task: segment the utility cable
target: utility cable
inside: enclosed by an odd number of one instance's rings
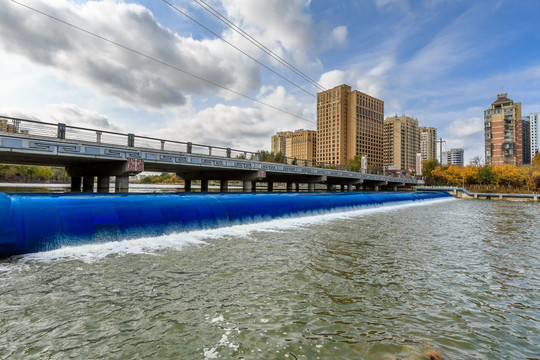
[[[319,89],[319,90],[326,91],[327,89],[298,69],[254,38],[215,9],[203,1],[201,0],[193,0],[198,4],[204,9],[215,17],[227,26],[242,36],[268,55],[311,84]]]
[[[283,76],[266,65],[245,52],[216,33],[204,25],[193,18],[183,11],[166,0],[161,0],[167,5],[183,15],[200,26],[235,49],[251,59],[257,63],[273,73],[289,83],[313,97],[316,98],[316,96],[290,80]]]
[[[92,36],[140,56],[190,76],[230,92],[267,107],[311,123],[315,123],[315,122],[295,114],[262,101],[241,93],[202,77],[189,72],[180,68],[131,48],[127,46],[114,41],[80,27],[72,24],[49,14],[43,12],[20,2],[15,0],[9,0],[12,2],[56,21]]]

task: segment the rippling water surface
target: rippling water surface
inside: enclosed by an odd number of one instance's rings
[[[453,199],[354,212],[280,221],[146,239],[66,249],[0,261],[0,359],[61,359],[70,358],[93,359],[274,359],[423,359],[423,353],[429,349],[441,350],[448,359],[540,359],[540,208],[538,204],[500,201],[470,201]]]

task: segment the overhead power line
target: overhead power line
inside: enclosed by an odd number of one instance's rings
[[[194,74],[178,67],[129,47],[80,27],[34,8],[18,1],[14,0],[9,0],[12,2],[56,21],[92,36],[140,56],[187,75],[235,94],[267,107],[311,123],[315,123],[315,122],[300,116],[257,99],[234,90],[202,77]]]
[[[287,78],[272,69],[268,66],[253,57],[233,44],[226,40],[222,37],[204,25],[193,18],[183,11],[166,0],[161,0],[167,5],[183,15],[200,26],[235,49],[251,59],[257,63],[273,73],[289,83],[313,97],[316,98],[316,95],[313,94]]]
[[[215,9],[203,1],[201,0],[193,0],[198,4],[204,9],[215,17],[227,26],[242,36],[271,57],[308,82],[320,90],[325,91],[327,89],[311,78],[293,65],[288,62],[280,56],[271,50],[254,38]]]

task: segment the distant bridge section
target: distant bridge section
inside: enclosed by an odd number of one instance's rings
[[[208,191],[208,180],[220,180],[220,191],[228,191],[228,181],[233,180],[242,181],[244,191],[255,191],[256,182],[265,182],[269,191],[273,191],[273,183],[285,183],[287,191],[293,191],[293,185],[299,190],[299,184],[308,184],[308,191],[315,191],[315,184],[325,184],[328,191],[333,191],[337,185],[344,191],[370,189],[374,190],[410,187],[418,183],[415,179],[404,177],[394,177],[315,167],[274,163],[260,161],[259,153],[228,148],[175,141],[87,128],[0,116],[0,163],[24,165],[55,166],[65,167],[71,178],[72,191],[89,191],[93,191],[96,176],[98,191],[108,191],[111,176],[115,176],[115,188],[117,192],[128,191],[129,177],[143,171],[176,173],[185,180],[185,191],[191,191],[191,182],[198,179],[201,183],[201,191]]]

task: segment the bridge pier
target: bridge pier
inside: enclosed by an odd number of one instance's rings
[[[374,191],[378,192],[379,190],[379,185],[375,185],[374,187]]]
[[[268,183],[267,190],[269,192],[273,192],[273,182],[268,182],[267,185]]]
[[[295,190],[296,192],[300,192],[300,183],[296,182],[298,183],[295,183]]]
[[[208,179],[201,179],[200,192],[208,192]]]
[[[89,176],[83,176],[83,192],[93,192],[94,188],[94,176],[87,175]]]
[[[332,192],[334,189],[334,185],[329,183],[327,183],[327,192]]]
[[[97,183],[97,191],[100,192],[107,193],[109,192],[110,178],[109,176],[98,176]]]
[[[288,192],[292,192],[292,182],[287,182],[286,185],[286,191]]]
[[[252,191],[252,181],[247,180],[243,180],[242,183],[242,191],[244,192],[248,192]]]
[[[341,192],[345,192],[345,185],[343,184],[340,185],[340,190]]]
[[[191,188],[192,182],[193,181],[185,179],[184,182],[184,192],[191,192]]]
[[[228,180],[220,180],[220,192],[228,192]]]
[[[352,190],[352,188],[353,186],[349,184],[348,186],[347,184],[347,192],[351,192]]]
[[[129,176],[127,175],[120,175],[115,177],[115,192],[119,193],[120,192],[128,192],[129,188]]]
[[[81,192],[82,177],[80,176],[71,176],[71,192]]]
[[[315,183],[311,182],[309,182],[308,185],[308,192],[314,192],[315,190]]]

